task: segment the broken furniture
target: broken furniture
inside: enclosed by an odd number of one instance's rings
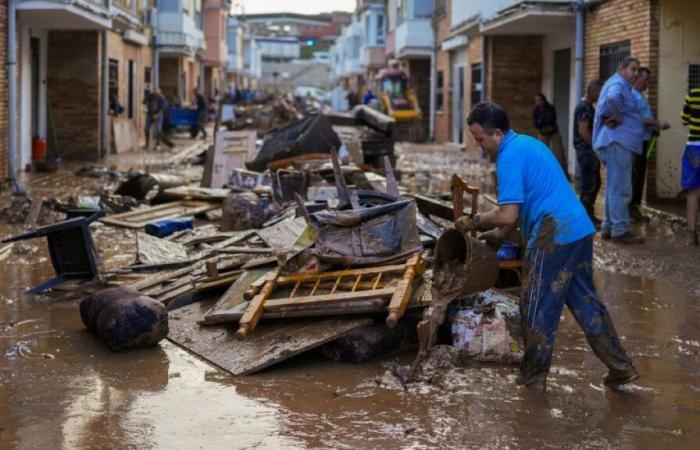
[[[186,200],[172,202],[146,208],[138,209],[123,213],[108,216],[101,219],[102,223],[136,229],[141,229],[150,223],[165,219],[186,216],[194,216],[220,207],[220,203]]]
[[[241,169],[245,168],[245,164],[255,156],[257,135],[255,131],[221,131],[216,134],[216,140],[213,149],[211,147],[207,154],[207,159],[201,185],[204,187],[217,188],[221,188],[227,185],[234,169]]]
[[[56,277],[41,284],[27,291],[26,294],[39,294],[60,284],[70,279],[92,280],[98,275],[97,267],[100,263],[89,228],[89,225],[100,217],[103,213],[99,212],[87,218],[83,217],[78,217],[54,224],[45,226],[17,236],[6,239],[1,243],[11,242],[42,237],[46,237],[52,264],[56,273]]]
[[[284,310],[288,312],[302,309],[317,310],[343,303],[343,307],[338,310],[338,315],[353,313],[352,306],[354,302],[380,299],[389,301],[387,323],[388,327],[394,327],[405,311],[412,292],[414,279],[425,271],[425,264],[419,253],[415,253],[405,264],[328,272],[287,275],[281,275],[279,269],[275,269],[254,282],[246,293],[247,297],[251,299],[239,323],[238,336],[244,338],[254,331],[264,311]],[[287,287],[293,289],[286,297],[272,299],[274,293]],[[390,284],[392,276],[400,275],[399,279]]]
[[[333,129],[329,120],[322,114],[310,116],[268,133],[255,159],[247,163],[246,167],[250,170],[261,172],[268,168],[268,164],[276,161],[305,156],[321,154],[327,156],[332,149],[339,149],[342,143]]]

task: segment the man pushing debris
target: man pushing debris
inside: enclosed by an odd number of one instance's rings
[[[608,311],[598,298],[592,275],[592,260],[594,227],[584,208],[576,196],[557,160],[548,148],[538,140],[512,131],[505,111],[495,104],[481,103],[474,107],[467,120],[471,133],[482,148],[496,157],[496,166],[499,206],[486,214],[462,217],[454,225],[463,232],[474,230],[494,230],[481,236],[494,242],[518,222],[527,242],[526,275],[520,304],[525,350],[518,383],[544,390],[550,366],[555,335],[565,303],[584,332],[593,351],[610,369],[604,381],[609,385],[625,384],[638,378],[639,374],[621,344]]]

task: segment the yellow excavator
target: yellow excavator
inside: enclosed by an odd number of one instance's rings
[[[378,74],[376,78],[377,90],[381,102],[382,112],[396,120],[396,140],[417,141],[422,140],[421,125],[422,114],[414,91],[409,87],[407,74],[404,71],[396,69],[383,69]]]
[[[380,96],[383,112],[398,121],[412,121],[421,117],[421,111],[414,92],[408,85],[408,78],[405,72],[401,70],[391,69],[382,69],[377,76],[378,88]]]

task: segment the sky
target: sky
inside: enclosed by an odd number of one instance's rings
[[[305,14],[314,14],[323,12],[338,11],[352,11],[355,6],[356,0],[238,0],[245,7],[245,13],[250,14],[276,12],[289,12]]]

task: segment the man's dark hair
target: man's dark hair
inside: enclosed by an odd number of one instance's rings
[[[586,92],[588,97],[592,96],[593,91],[598,90],[602,88],[602,82],[598,79],[594,79],[588,83]]]
[[[645,74],[648,78],[651,74],[651,72],[649,68],[645,67],[640,67],[638,71],[638,75]]]
[[[639,65],[641,64],[639,60],[640,59],[638,59],[634,57],[627,57],[619,64],[619,69],[627,69],[631,64],[635,63]]]
[[[510,123],[506,112],[499,106],[493,103],[481,102],[474,106],[467,118],[467,124],[470,126],[474,124],[479,124],[490,136],[497,129],[502,131],[505,135],[510,129]]]

